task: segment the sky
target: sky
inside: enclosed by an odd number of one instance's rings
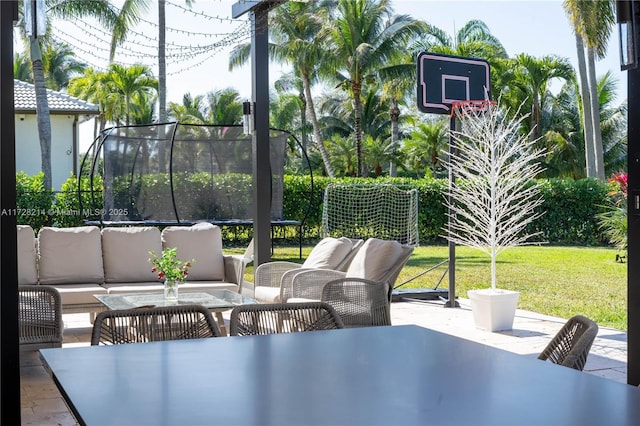
[[[247,32],[249,26],[246,19],[231,20],[231,7],[237,0],[196,0],[189,11],[182,0],[167,0],[167,21],[168,59],[168,100],[180,103],[184,93],[201,94],[228,87],[235,87],[244,98],[251,98],[251,74],[249,64],[233,71],[228,71],[228,53],[234,43],[251,41]],[[569,58],[576,68],[577,60],[574,35],[559,0],[462,1],[452,0],[391,0],[394,11],[399,14],[407,14],[426,21],[452,35],[469,20],[479,19],[485,22],[491,31],[502,43],[510,56],[523,52],[538,57],[553,54]],[[85,23],[60,23],[56,24],[54,34],[71,45],[80,57],[91,65],[104,68],[108,62],[108,37]],[[125,63],[140,61],[150,64],[157,75],[157,64],[154,53],[157,48],[157,28],[153,25],[157,20],[156,2],[151,0],[152,6],[141,23],[136,27],[127,44],[120,49],[116,59]],[[622,102],[626,97],[626,74],[620,71],[617,30],[612,32],[607,57],[596,64],[598,77],[610,70],[618,81],[619,91],[617,102]],[[270,68],[270,80],[275,80],[286,69],[273,63]]]
[[[167,0],[167,97],[169,101],[181,102],[183,95],[188,92],[195,96],[229,87],[235,87],[244,99],[251,99],[251,73],[249,63],[231,72],[228,68],[228,54],[233,45],[250,42],[249,25],[246,17],[235,21],[231,17],[232,5],[239,0],[195,0],[189,10],[183,0]],[[460,1],[454,0],[391,0],[395,13],[411,15],[438,27],[452,35],[469,20],[479,19],[485,22],[491,31],[502,43],[510,56],[525,52],[536,57],[555,55],[568,58],[577,69],[577,56],[573,32],[559,0]],[[108,35],[100,30],[97,24],[89,22],[55,22],[54,35],[72,46],[78,56],[92,66],[104,69],[108,63]],[[118,50],[115,60],[127,64],[141,62],[149,64],[157,76],[157,2],[151,1],[151,8],[129,37],[127,43]],[[626,73],[620,71],[618,34],[615,28],[610,38],[607,57],[596,64],[598,77],[610,70],[618,82],[616,105],[626,100]],[[288,69],[276,64],[270,64],[270,81],[274,81]],[[552,91],[560,88],[560,82],[551,85]]]

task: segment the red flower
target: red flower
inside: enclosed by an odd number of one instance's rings
[[[609,180],[609,182],[614,184],[618,184],[620,188],[620,190],[625,197],[627,196],[628,182],[628,174],[625,172],[622,172],[618,173],[614,173],[612,177]]]

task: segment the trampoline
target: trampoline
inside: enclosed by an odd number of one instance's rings
[[[228,125],[197,125],[173,122],[161,124],[110,127],[101,132],[86,153],[81,163],[79,178],[90,176],[90,197],[82,197],[80,181],[77,187],[81,210],[97,212],[87,223],[103,226],[150,225],[158,226],[189,225],[204,221],[223,226],[251,226],[253,222],[253,156],[252,137],[243,133],[242,126]],[[276,129],[270,129],[271,206],[263,206],[270,209],[272,236],[275,228],[293,226],[297,228],[298,241],[301,249],[304,224],[310,211],[313,185],[310,162],[299,142],[291,133]],[[284,169],[286,161],[293,161],[287,148],[290,144],[294,146],[303,167],[308,168],[312,183],[303,217],[286,219],[283,215]],[[102,191],[94,186],[95,177],[102,179]],[[83,205],[83,198],[89,199],[89,206]]]

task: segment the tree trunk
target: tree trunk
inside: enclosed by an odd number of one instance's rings
[[[165,0],[158,0],[159,35],[158,40],[158,99],[159,103],[158,112],[158,123],[164,123],[167,121],[166,102],[166,54],[165,50],[166,44],[166,29]],[[162,133],[158,135],[161,142],[158,145],[158,170],[161,174],[166,172],[166,147],[164,141],[166,137],[164,133],[165,127],[160,125],[157,130]]]
[[[301,122],[301,142],[303,151],[306,156],[308,153],[308,137],[306,129],[307,123],[307,116],[306,118],[307,110],[307,104],[306,97],[304,92],[300,92],[298,96],[301,102],[302,106],[300,113],[301,117],[300,116]]]
[[[398,144],[399,136],[399,124],[400,110],[397,101],[394,97],[391,101],[391,107],[389,112],[391,123],[391,154],[392,158],[389,165],[389,177],[397,177],[397,170],[395,161],[396,159],[396,152]]]
[[[328,177],[334,178],[335,174],[324,145],[321,134],[320,129],[315,111],[315,108],[310,88],[310,80],[308,75],[303,75],[303,80],[305,95],[307,99],[307,104],[309,116],[313,128],[315,141],[318,146]]]
[[[541,136],[542,132],[541,125],[541,112],[542,108],[541,104],[542,100],[540,95],[537,90],[533,90],[532,109],[532,125],[531,140],[539,140]]]
[[[30,51],[36,99],[37,123],[41,154],[41,168],[44,175],[44,186],[47,191],[53,189],[52,184],[51,145],[51,132],[50,115],[46,91],[45,80],[40,47],[39,42],[36,38],[30,37]]]
[[[356,141],[357,177],[367,177],[364,169],[362,150],[362,125],[361,121],[362,117],[361,104],[361,87],[360,83],[352,82],[352,89],[354,112],[354,126]]]
[[[165,6],[165,0],[158,0],[159,27],[158,48],[158,97],[159,101],[158,114],[158,119],[161,124],[167,121],[166,105],[166,55],[165,51],[166,41],[166,29]]]
[[[593,123],[589,88],[588,75],[586,67],[584,43],[582,37],[576,33],[576,41],[578,61],[578,67],[583,115],[584,141],[585,145],[586,177],[595,177],[596,175],[593,134]]]
[[[599,180],[604,180],[605,178],[602,137],[600,123],[600,114],[598,93],[597,80],[595,69],[595,53],[594,48],[588,48],[587,53],[587,63],[590,99],[592,120],[593,140],[593,148],[595,167],[595,175]]]

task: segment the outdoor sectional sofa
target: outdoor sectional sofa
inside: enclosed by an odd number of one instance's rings
[[[163,291],[163,282],[151,271],[152,265],[148,262],[150,250],[158,254],[166,247],[176,247],[179,258],[183,260],[195,259],[189,273],[187,282],[181,285],[181,289],[191,290],[227,289],[241,293],[245,263],[242,256],[223,255],[220,228],[209,223],[199,223],[192,226],[170,226],[161,231],[155,227],[109,227],[101,229],[95,226],[84,226],[68,228],[43,227],[36,237],[32,228],[27,225],[18,225],[18,275],[19,285],[45,285],[55,287],[61,294],[63,313],[89,312],[93,315],[105,308],[93,296],[99,294],[116,294],[139,292]]]

